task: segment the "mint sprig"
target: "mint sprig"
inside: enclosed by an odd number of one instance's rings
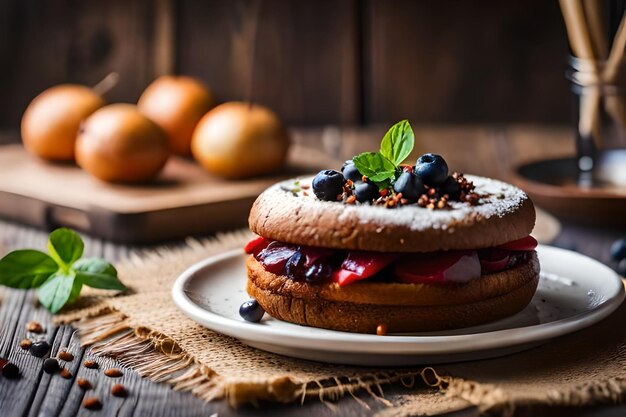
[[[359,154],[353,158],[354,163],[359,172],[367,177],[381,189],[389,187],[395,180],[398,173],[398,167],[409,155],[413,149],[414,145],[414,134],[412,129],[408,120],[402,120],[394,125],[387,131],[382,140],[379,152],[368,152]]]
[[[99,258],[89,258],[81,259],[84,249],[84,243],[78,234],[67,228],[55,229],[49,236],[48,245],[48,254],[37,250],[27,249],[12,251],[0,259],[0,285],[21,289],[38,288],[38,295],[40,303],[54,314],[67,304],[77,300],[83,285],[101,289],[122,290],[127,289],[118,278],[116,269],[108,262]]]

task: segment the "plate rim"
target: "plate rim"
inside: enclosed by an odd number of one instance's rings
[[[186,281],[199,271],[211,265],[233,257],[245,255],[241,249],[236,249],[204,259],[189,267],[176,279],[171,292],[174,303],[187,316],[196,322],[214,331],[245,341],[278,345],[285,347],[311,349],[327,352],[351,352],[357,354],[402,354],[406,355],[425,354],[449,354],[501,348],[544,341],[579,330],[601,321],[617,309],[625,298],[624,284],[618,274],[607,266],[596,260],[579,253],[546,245],[539,245],[537,251],[554,251],[582,257],[607,271],[618,285],[614,294],[592,310],[548,323],[483,332],[458,335],[432,335],[428,336],[390,335],[382,337],[377,335],[334,331],[324,329],[324,334],[293,333],[286,329],[264,326],[258,323],[250,323],[226,317],[200,307],[189,298],[183,289]],[[526,332],[519,331],[527,328]]]

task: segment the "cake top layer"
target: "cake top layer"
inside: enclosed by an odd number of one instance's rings
[[[250,215],[251,230],[262,236],[291,243],[337,248],[388,251],[427,251],[453,249],[471,249],[493,246],[521,238],[529,234],[534,226],[535,215],[533,204],[524,192],[511,184],[488,178],[469,175],[465,177],[475,185],[474,192],[481,197],[475,205],[466,202],[450,201],[445,209],[431,209],[412,204],[391,208],[380,205],[326,201],[319,200],[310,189],[312,177],[287,180],[274,185],[261,194],[255,203]]]

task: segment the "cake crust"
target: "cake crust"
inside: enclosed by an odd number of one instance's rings
[[[484,196],[480,205],[472,206],[467,203],[452,202],[449,210],[431,210],[414,205],[390,209],[379,206],[361,205],[349,205],[318,200],[310,193],[293,192],[294,179],[274,185],[261,194],[254,203],[249,216],[250,229],[257,234],[266,238],[289,243],[329,248],[386,252],[427,252],[458,249],[476,249],[496,246],[525,237],[532,231],[535,223],[535,210],[532,202],[526,194],[518,188],[504,182],[476,176],[465,176],[476,185],[476,192]],[[311,178],[299,179],[301,184],[310,183]]]

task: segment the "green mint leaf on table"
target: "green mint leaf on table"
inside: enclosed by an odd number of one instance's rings
[[[116,269],[108,262],[99,258],[91,258],[81,259],[84,249],[84,243],[78,234],[68,228],[62,228],[54,231],[49,236],[48,247],[50,255],[36,250],[27,249],[10,252],[0,260],[0,285],[23,289],[38,288],[38,292],[40,303],[53,313],[57,312],[66,304],[77,300],[83,285],[101,289],[126,290],[126,288],[118,278]]]
[[[58,263],[60,268],[65,269],[69,268],[75,261],[81,258],[84,248],[84,243],[78,234],[67,228],[60,228],[52,232],[49,237],[48,245],[48,249],[52,258]]]
[[[389,160],[393,162],[396,166],[403,162],[410,154],[414,146],[414,134],[408,120],[403,120],[397,123],[388,130],[381,141],[380,153]]]
[[[111,264],[100,258],[87,258],[76,261],[73,266],[78,278],[85,284],[91,287],[103,289],[126,290],[126,288],[117,277],[117,271]]]
[[[51,257],[44,253],[36,250],[25,249],[13,251],[0,259],[0,284],[10,287],[23,289],[39,287],[47,278],[58,270],[58,265]]]
[[[41,304],[53,313],[57,312],[66,304],[70,297],[75,278],[75,274],[73,271],[67,272],[59,270],[51,276],[46,281],[38,290],[39,300]]]

